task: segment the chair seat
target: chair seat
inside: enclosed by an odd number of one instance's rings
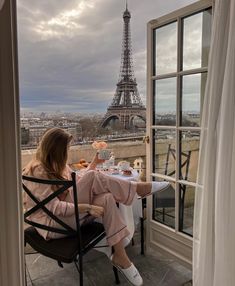
[[[31,226],[25,229],[25,243],[28,243],[33,249],[42,254],[58,261],[66,263],[70,263],[74,261],[79,252],[78,247],[78,239],[76,236],[68,237],[57,239],[46,240],[39,234],[35,228]],[[103,225],[101,223],[93,222],[83,226],[81,228],[82,251],[86,252],[86,248],[88,248],[91,243],[99,237],[99,239],[105,236]]]

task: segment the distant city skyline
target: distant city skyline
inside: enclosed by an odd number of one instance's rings
[[[115,91],[119,74],[123,23],[122,15],[125,8],[125,1],[107,0],[60,0],[40,1],[18,0],[19,73],[20,77],[20,88],[21,112],[54,112],[58,109],[62,112],[91,113],[104,113],[111,102]],[[134,68],[141,97],[145,104],[146,88],[146,26],[148,21],[195,2],[195,0],[173,0],[169,1],[151,0],[128,0],[128,7],[131,13],[131,27]]]

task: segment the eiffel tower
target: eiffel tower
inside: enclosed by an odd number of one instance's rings
[[[119,78],[113,100],[109,107],[107,108],[107,112],[102,120],[101,125],[102,127],[106,127],[114,122],[118,120],[125,129],[132,129],[134,126],[134,120],[136,117],[140,118],[146,123],[146,109],[142,102],[141,98],[138,91],[137,86],[136,78],[134,77],[134,73],[132,55],[131,41],[130,24],[131,15],[128,9],[126,1],[126,9],[123,14],[124,25],[123,32],[122,52],[121,61],[120,73]]]

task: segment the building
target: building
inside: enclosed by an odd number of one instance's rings
[[[46,131],[48,129],[57,126],[68,131],[73,137],[73,143],[75,144],[81,141],[82,137],[82,130],[80,124],[77,122],[73,122],[64,118],[65,119],[56,119],[56,120],[51,118],[46,119],[42,118],[21,118],[21,139],[22,145],[27,145],[27,147],[30,147],[37,146],[40,141],[42,136]]]

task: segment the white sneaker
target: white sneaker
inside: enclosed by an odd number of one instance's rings
[[[139,286],[143,285],[143,280],[137,269],[134,265],[135,264],[131,263],[131,266],[125,269],[124,269],[117,265],[113,263],[112,259],[112,255],[110,258],[110,259],[114,267],[116,267],[120,273],[122,273],[124,277],[128,280],[128,282],[135,286]]]
[[[159,182],[157,181],[152,181],[151,195],[152,194],[153,194],[157,192],[162,191],[166,189],[170,186],[170,183],[166,181]]]
[[[141,199],[154,194],[158,192],[166,190],[170,185],[170,183],[166,181],[159,182],[157,181],[152,181],[151,184],[152,184],[151,191],[143,196],[142,195]]]

